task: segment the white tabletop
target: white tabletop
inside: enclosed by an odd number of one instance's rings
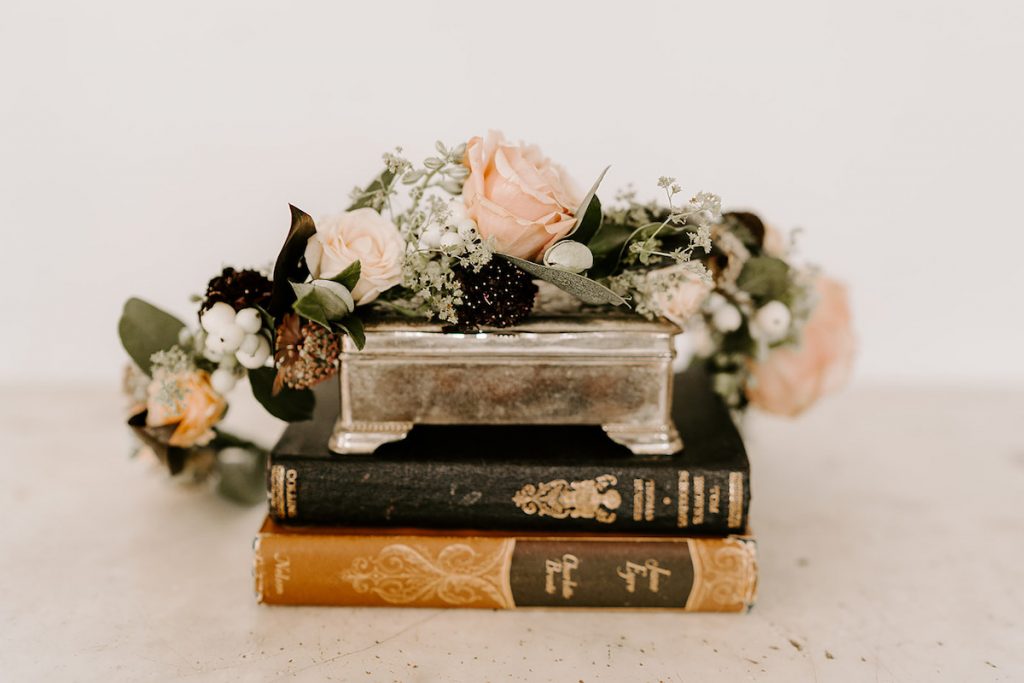
[[[0,535],[0,680],[216,681],[224,680],[469,681],[673,681],[740,680],[795,681],[1022,680],[1024,673],[1024,392],[858,388],[825,402],[798,423],[755,417],[746,426],[753,467],[753,522],[760,541],[760,602],[746,615],[544,610],[490,611],[262,607],[252,601],[250,542],[264,514],[167,481],[153,465],[127,458],[129,438],[121,425],[117,392],[104,386],[69,389],[0,389],[0,429],[4,438],[0,495],[7,513]]]

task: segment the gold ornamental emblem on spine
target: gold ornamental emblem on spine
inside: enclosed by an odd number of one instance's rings
[[[527,515],[547,516],[560,519],[571,518],[595,519],[603,523],[613,523],[617,517],[615,511],[621,504],[621,494],[613,488],[617,483],[616,476],[605,474],[596,478],[571,482],[561,479],[535,484],[527,484],[517,491],[512,500]]]

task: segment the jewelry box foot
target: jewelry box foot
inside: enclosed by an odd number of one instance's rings
[[[345,424],[339,420],[336,424],[329,442],[329,447],[332,452],[340,454],[371,454],[382,444],[401,440],[405,438],[413,426],[413,422],[357,422]]]
[[[683,442],[677,430],[672,423],[658,425],[606,424],[601,426],[612,440],[630,449],[635,455],[669,455],[680,451],[683,447]]]

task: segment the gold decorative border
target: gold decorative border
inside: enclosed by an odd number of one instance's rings
[[[339,576],[358,593],[373,593],[387,603],[398,605],[444,605],[510,608],[515,606],[511,591],[510,572],[515,539],[507,539],[498,543],[476,544],[454,541],[437,548],[399,543],[387,544],[374,555],[357,557]]]
[[[685,608],[691,611],[740,612],[752,606],[756,598],[757,576],[758,569],[755,542],[750,538],[727,537],[720,539],[687,539],[694,570],[694,582]]]

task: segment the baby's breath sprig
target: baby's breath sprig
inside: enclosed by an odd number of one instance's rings
[[[429,220],[429,213],[420,208],[425,197],[432,196],[432,191],[440,190],[450,195],[457,196],[461,194],[464,181],[469,176],[469,171],[463,164],[466,148],[465,142],[449,148],[439,140],[435,144],[436,155],[427,157],[420,168],[410,164],[401,175],[401,182],[410,187],[409,194],[411,205],[405,212],[394,217],[394,222],[408,239]]]

